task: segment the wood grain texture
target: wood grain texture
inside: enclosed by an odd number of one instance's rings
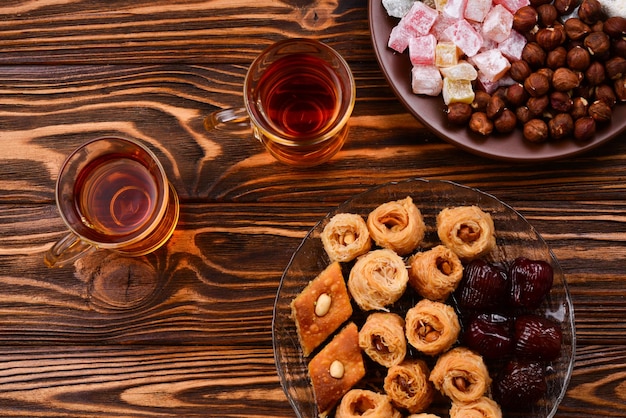
[[[624,135],[581,157],[536,164],[503,163],[468,154],[428,133],[396,100],[376,62],[369,36],[366,0],[157,1],[7,0],[0,5],[0,417],[291,417],[295,416],[281,389],[274,365],[271,336],[272,306],[282,272],[307,231],[330,210],[354,194],[383,183],[413,177],[451,180],[489,192],[514,207],[540,231],[563,266],[575,307],[578,347],[574,375],[556,418],[625,416],[626,400],[623,395],[626,333],[626,251],[623,243],[626,238],[626,139]],[[168,244],[151,255],[132,260],[99,251],[64,269],[47,269],[42,262],[43,253],[67,232],[54,204],[54,181],[66,155],[85,140],[110,133],[144,140],[159,157],[182,200],[180,224]],[[332,161],[316,169],[296,170],[277,164],[251,136],[236,138],[203,129],[203,118],[212,111],[242,105],[242,85],[248,65],[263,48],[276,40],[296,36],[314,37],[330,44],[349,60],[357,82],[357,97],[348,144]]]

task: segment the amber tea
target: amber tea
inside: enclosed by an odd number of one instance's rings
[[[280,59],[272,64],[261,77],[257,91],[257,99],[260,109],[266,116],[267,122],[272,124],[276,130],[294,138],[314,136],[329,128],[337,117],[341,103],[340,83],[329,64],[325,61],[317,57],[303,54],[294,54]]]
[[[152,152],[138,141],[120,138],[106,137],[90,141],[80,147],[67,158],[60,171],[56,189],[56,200],[62,218],[70,230],[68,234],[52,246],[45,256],[47,266],[62,266],[81,257],[90,250],[107,249],[126,255],[135,256],[146,254],[162,246],[172,234],[177,223],[179,214],[178,196],[169,182],[160,163]]]
[[[328,160],[341,149],[348,135],[348,121],[354,106],[356,88],[349,66],[337,52],[323,43],[308,39],[289,39],[272,44],[254,61],[247,72],[244,84],[244,108],[232,108],[212,113],[205,120],[205,127],[209,130],[219,130],[237,132],[248,122],[252,127],[255,137],[263,143],[268,151],[281,162],[294,166],[307,167],[318,165]]]
[[[154,215],[156,208],[159,187],[157,181],[146,167],[140,162],[130,158],[107,155],[94,161],[80,173],[75,185],[75,206],[82,223],[100,236],[100,240],[108,242],[115,242],[142,229]]]

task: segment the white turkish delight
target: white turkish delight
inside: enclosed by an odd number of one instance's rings
[[[431,96],[437,96],[442,93],[443,81],[439,70],[436,66],[428,65],[416,65],[418,66],[413,66],[411,75],[412,91],[416,94],[423,94]]]

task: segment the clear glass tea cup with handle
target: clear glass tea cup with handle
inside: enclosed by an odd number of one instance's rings
[[[156,250],[168,240],[176,227],[179,215],[179,205],[177,193],[167,178],[165,171],[154,153],[139,141],[117,137],[102,137],[88,141],[69,155],[61,167],[57,181],[55,193],[58,210],[70,232],[52,246],[44,255],[45,264],[50,267],[62,267],[97,249],[106,249],[128,256],[141,256]]]
[[[212,113],[205,118],[204,125],[207,130],[221,130],[240,135],[244,131],[249,132],[250,126],[254,135],[277,160],[288,165],[299,167],[315,166],[327,161],[341,149],[347,139],[349,127],[348,122],[355,104],[356,90],[354,78],[347,62],[335,50],[323,43],[312,39],[297,38],[280,41],[265,49],[252,63],[245,77],[243,93],[244,107],[226,109]]]

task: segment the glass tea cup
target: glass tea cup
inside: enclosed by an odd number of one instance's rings
[[[106,249],[128,256],[139,256],[152,252],[164,244],[172,234],[177,224],[179,213],[179,204],[176,191],[167,179],[164,169],[152,151],[138,141],[116,137],[102,137],[87,142],[70,154],[62,165],[56,184],[56,203],[62,218],[70,232],[47,251],[44,257],[45,264],[50,267],[61,267],[96,249]]]
[[[341,149],[346,140],[349,128],[348,122],[355,104],[356,90],[354,78],[348,64],[335,50],[321,42],[309,39],[296,38],[280,41],[267,48],[252,63],[245,77],[243,93],[245,107],[227,109],[215,112],[205,118],[204,125],[207,130],[223,130],[241,134],[244,127],[248,133],[250,124],[255,136],[279,162],[298,167],[310,167],[326,162]]]

